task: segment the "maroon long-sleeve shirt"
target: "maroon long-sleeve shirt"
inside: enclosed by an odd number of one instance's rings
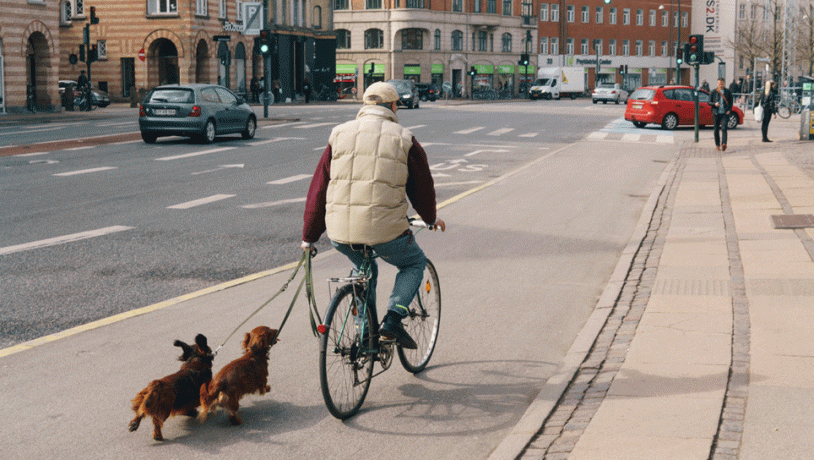
[[[412,206],[424,221],[431,224],[436,222],[436,199],[434,185],[427,158],[426,153],[414,137],[408,155],[408,179],[405,187],[407,196]],[[316,242],[325,231],[326,197],[327,189],[330,179],[330,168],[332,153],[331,145],[328,145],[324,151],[313,177],[309,189],[304,214],[303,241],[310,243]]]

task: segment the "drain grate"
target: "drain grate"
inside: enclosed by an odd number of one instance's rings
[[[773,215],[771,216],[775,229],[789,229],[810,228],[814,228],[814,215],[810,214],[803,214],[795,215]]]

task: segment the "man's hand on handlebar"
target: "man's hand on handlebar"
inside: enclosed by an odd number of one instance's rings
[[[445,223],[442,219],[438,218],[437,218],[435,223],[432,228],[433,230],[434,231],[440,228],[441,231],[444,232],[446,227]]]

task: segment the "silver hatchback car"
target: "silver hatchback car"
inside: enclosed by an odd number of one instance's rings
[[[251,139],[255,135],[257,123],[256,116],[250,106],[241,98],[223,86],[208,84],[190,84],[186,85],[169,85],[156,87],[148,94],[140,106],[139,115],[139,123],[142,139],[147,143],[154,143],[159,136],[185,136],[194,138],[204,143],[212,143],[217,135],[240,133],[244,139]]]

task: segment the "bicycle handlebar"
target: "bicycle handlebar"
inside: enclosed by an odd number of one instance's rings
[[[422,220],[418,218],[408,218],[410,225],[410,226],[414,227],[425,228],[430,230],[434,230],[436,226],[432,224],[428,224]]]

